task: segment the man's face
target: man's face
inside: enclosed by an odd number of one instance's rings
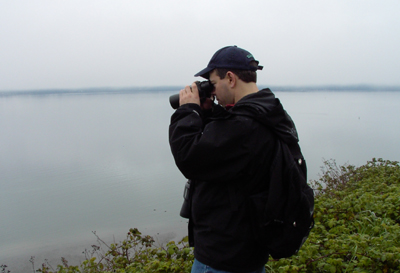
[[[226,105],[235,103],[234,102],[234,98],[233,93],[229,88],[228,82],[228,78],[226,76],[223,80],[218,76],[215,70],[213,70],[210,74],[209,80],[213,85],[215,90],[211,93],[216,96],[216,100],[217,99],[219,104],[225,107]]]

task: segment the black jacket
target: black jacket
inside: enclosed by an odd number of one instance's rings
[[[265,89],[256,93],[245,96],[233,107],[227,111],[217,106],[210,118],[204,118],[200,107],[195,104],[186,104],[178,108],[172,116],[169,131],[169,139],[171,148],[176,164],[184,176],[192,181],[192,202],[191,217],[189,221],[189,233],[190,241],[194,244],[195,258],[201,262],[217,269],[235,272],[239,272],[256,270],[267,262],[268,256],[265,246],[259,244],[253,230],[253,212],[249,197],[266,191],[268,183],[268,170],[271,163],[276,141],[278,136],[289,142],[298,142],[297,133],[291,118],[287,115],[279,101],[269,89]]]

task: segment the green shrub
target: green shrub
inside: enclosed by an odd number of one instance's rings
[[[374,159],[361,167],[347,165],[338,167],[334,161],[325,161],[321,178],[310,183],[316,191],[315,206],[315,226],[306,242],[298,254],[288,259],[270,260],[266,266],[267,272],[400,272],[400,167],[398,162],[387,161]],[[170,242],[164,247],[155,247],[153,238],[149,236],[144,236],[136,229],[131,229],[124,241],[117,244],[108,245],[97,236],[100,246],[93,246],[92,251],[86,251],[87,258],[80,266],[70,266],[66,260],[62,258],[62,264],[57,266],[56,270],[50,269],[50,265],[44,264],[36,272],[49,273],[78,273],[116,272],[123,273],[146,272],[189,272],[193,261],[193,249],[188,246],[186,237],[178,243]]]
[[[320,179],[311,183],[316,192],[315,207],[315,226],[307,241],[297,255],[289,259],[273,260],[267,264],[268,272],[400,272],[400,168],[398,162],[385,161],[381,159],[374,159],[365,165],[357,168],[351,165],[338,167],[334,161],[325,161],[325,168]]]
[[[110,272],[127,273],[152,272],[161,272],[165,273],[174,272],[190,272],[191,267],[194,259],[193,254],[193,249],[188,246],[188,238],[186,237],[176,244],[174,241],[167,242],[166,246],[155,247],[154,240],[151,236],[144,236],[136,229],[130,229],[124,241],[117,243],[108,245],[94,233],[98,240],[99,246],[93,245],[91,251],[85,250],[86,260],[79,266],[70,266],[66,260],[62,258],[62,264],[57,266],[56,270],[52,269],[49,264],[42,264],[42,268],[37,270],[37,272],[48,273],[93,273],[102,272],[106,273]]]

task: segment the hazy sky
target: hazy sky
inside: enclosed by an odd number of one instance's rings
[[[0,0],[0,90],[65,88],[185,85],[196,79],[192,76],[205,67],[216,50],[227,45],[236,45],[250,51],[265,69],[258,74],[260,84],[281,85],[356,84],[400,85],[400,0],[314,0],[269,1],[265,0],[203,0],[199,1],[179,0]]]

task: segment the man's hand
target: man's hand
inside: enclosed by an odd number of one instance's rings
[[[211,110],[214,103],[212,99],[207,97],[201,105],[199,95],[198,89],[196,83],[192,83],[192,85],[190,86],[186,86],[184,89],[180,90],[179,97],[179,102],[180,106],[184,104],[190,103],[194,103],[200,105],[203,110]]]
[[[200,105],[200,101],[198,89],[196,83],[192,83],[192,85],[190,86],[186,86],[184,89],[180,90],[179,101],[180,105],[186,104],[189,103],[194,103]]]

